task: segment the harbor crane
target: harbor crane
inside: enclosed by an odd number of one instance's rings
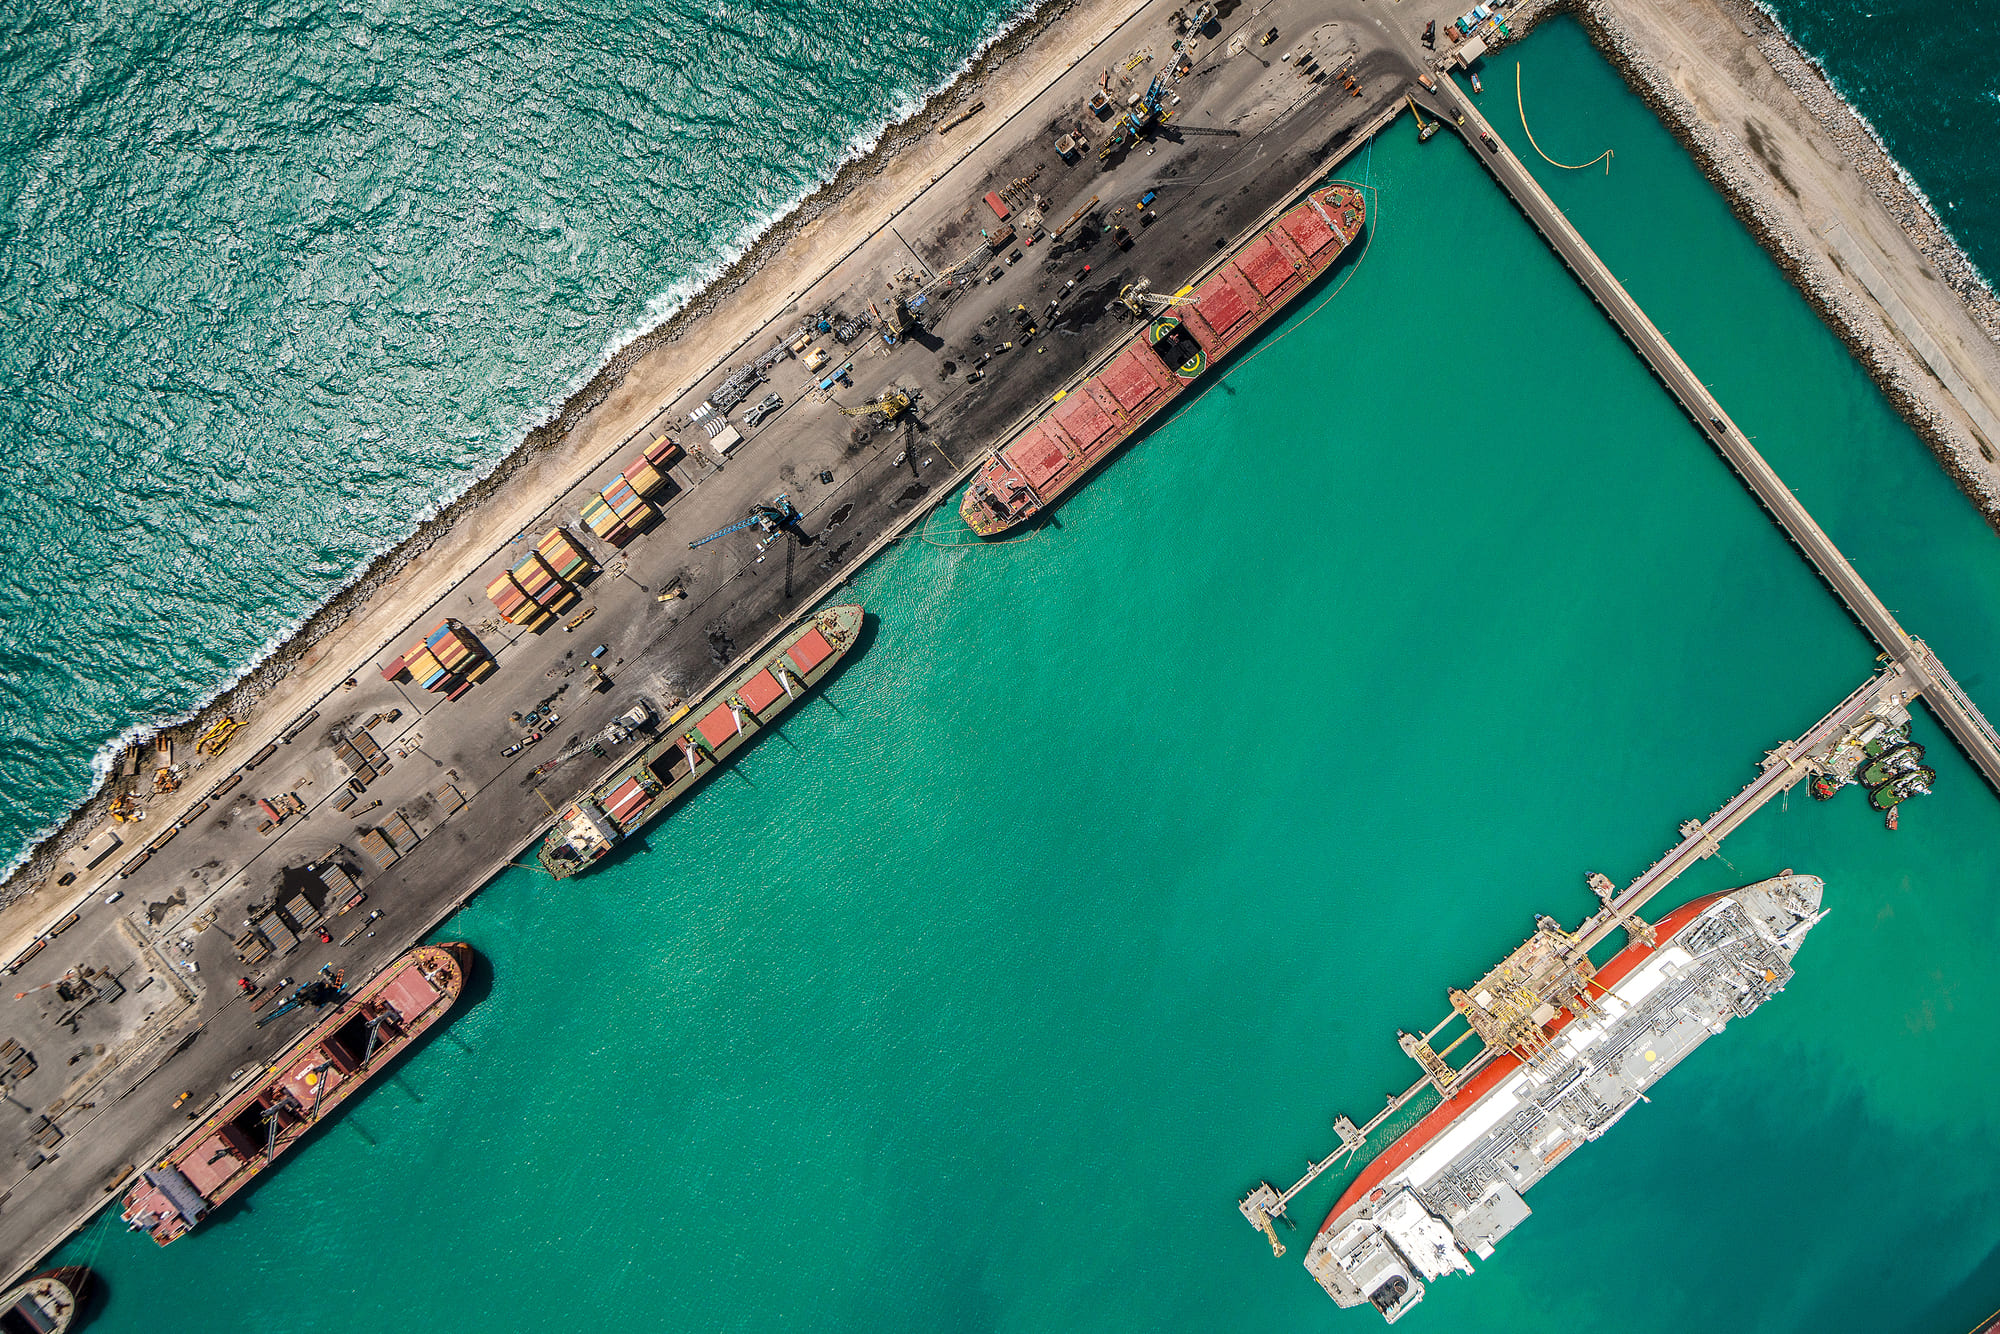
[[[607,741],[615,740],[628,731],[621,723],[614,723],[599,732],[578,741],[550,759],[537,766],[533,773],[534,777],[544,777],[564,762],[596,747]]]
[[[1154,78],[1144,93],[1137,96],[1129,109],[1114,122],[1112,135],[1099,156],[1101,160],[1107,159],[1129,144],[1136,141],[1146,128],[1161,118],[1167,87],[1166,75],[1162,73]]]
[[[336,971],[331,964],[322,967],[320,974],[311,980],[296,987],[291,996],[269,1014],[257,1019],[255,1026],[261,1028],[283,1015],[308,1004],[320,1009],[342,997],[343,971]]]
[[[1187,294],[1188,288],[1173,294],[1155,292],[1150,289],[1150,280],[1143,277],[1122,289],[1119,299],[1123,305],[1136,316],[1144,318],[1160,314],[1171,308],[1196,304],[1195,299]]]
[[[838,410],[849,417],[878,415],[887,420],[894,420],[912,407],[913,399],[910,393],[892,385],[876,401],[860,407],[852,407],[836,404]]]
[[[1412,95],[1406,93],[1406,99],[1419,126],[1419,142],[1424,142],[1431,138],[1441,127],[1442,121],[1426,122]]]
[[[689,543],[690,549],[695,549],[721,538],[754,526],[769,534],[774,534],[782,529],[795,526],[799,517],[798,511],[792,506],[786,495],[780,494],[772,504],[760,503],[754,507],[749,517]],[[908,405],[908,396],[904,395],[904,405]]]

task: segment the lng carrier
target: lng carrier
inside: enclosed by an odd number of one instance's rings
[[[130,1230],[147,1232],[162,1247],[181,1237],[243,1188],[445,1016],[461,994],[474,952],[464,943],[417,946],[383,971],[277,1056],[252,1086],[234,1097],[141,1177],[124,1198],[123,1216]]]
[[[1404,1044],[1447,1090],[1443,1101],[1369,1164],[1336,1202],[1305,1257],[1305,1267],[1340,1307],[1372,1305],[1392,1324],[1423,1299],[1427,1281],[1473,1270],[1469,1255],[1484,1259],[1531,1212],[1521,1196],[1581,1144],[1597,1139],[1646,1096],[1655,1082],[1733,1018],[1750,1014],[1786,985],[1799,944],[1821,917],[1822,881],[1787,871],[1774,879],[1693,900],[1646,928],[1599,969],[1553,921],[1541,918],[1536,934],[1468,991],[1452,992],[1453,1008],[1496,1055],[1460,1083],[1425,1042],[1405,1034]],[[1254,1222],[1278,1216],[1268,1184],[1241,1205]]]
[[[590,868],[621,841],[660,815],[823,680],[857,642],[864,614],[861,605],[830,606],[782,635],[769,651],[738,672],[722,689],[670,721],[693,714],[696,723],[679,734],[670,729],[564,808],[543,840],[538,856],[541,867],[556,879],[566,879]]]
[[[979,469],[961,501],[960,516],[980,536],[995,536],[1031,518],[1078,482],[1207,371],[1244,342],[1324,273],[1360,233],[1367,214],[1360,188],[1337,183],[1313,191],[1248,242],[1187,296],[1150,298],[1163,308],[1100,372],[1061,395]]]

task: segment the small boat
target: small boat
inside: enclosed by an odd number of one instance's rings
[[[0,1331],[35,1331],[39,1334],[61,1334],[70,1329],[78,1308],[88,1292],[92,1272],[85,1266],[68,1266],[39,1272],[0,1294]]]
[[[1471,88],[1474,94],[1479,94],[1483,92],[1483,87],[1480,76],[1475,72],[1470,74],[1470,80]]]
[[[1887,829],[1894,832],[1898,827],[1898,818],[1901,804],[1891,807],[1887,814],[1885,821]]]

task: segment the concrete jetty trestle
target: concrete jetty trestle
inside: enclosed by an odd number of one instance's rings
[[[1450,76],[1443,75],[1435,97],[1447,113],[1446,124],[1457,116],[1468,143],[1508,194],[1766,508],[1888,658],[1913,673],[1934,716],[1996,791],[2000,793],[2000,736],[1925,644],[1909,635],[1632,298]]]
[[[1399,1045],[1419,1065],[1423,1075],[1362,1126],[1342,1114],[1332,1124],[1341,1143],[1282,1192],[1266,1181],[1239,1201],[1239,1212],[1265,1235],[1278,1256],[1285,1250],[1272,1224],[1284,1215],[1291,1199],[1326,1171],[1363,1148],[1377,1129],[1427,1089],[1448,1100],[1494,1058],[1509,1051],[1531,1058],[1546,1039],[1542,1027],[1564,1008],[1587,1004],[1595,970],[1588,953],[1619,929],[1632,941],[1652,942],[1653,929],[1639,914],[1646,903],[1696,863],[1719,852],[1721,842],[1767,802],[1814,773],[1825,771],[1842,744],[1875,734],[1871,729],[1908,724],[1910,703],[1924,691],[1921,675],[1904,663],[1891,661],[1798,737],[1767,752],[1754,779],[1706,820],[1689,819],[1680,826],[1681,840],[1619,892],[1604,874],[1591,872],[1586,881],[1604,905],[1570,932],[1548,917],[1538,917],[1536,933],[1469,988],[1450,990],[1451,1013],[1422,1035],[1398,1032]],[[1480,1046],[1463,1065],[1454,1067],[1448,1058],[1458,1046],[1476,1037]],[[1441,1032],[1462,1019],[1466,1029],[1441,1049],[1434,1044]]]
[[[1544,916],[1534,934],[1469,990],[1451,990],[1452,1013],[1425,1034],[1398,1033],[1399,1043],[1424,1073],[1363,1126],[1342,1115],[1333,1122],[1341,1144],[1282,1192],[1266,1181],[1239,1201],[1239,1210],[1281,1256],[1285,1250],[1273,1226],[1297,1194],[1333,1166],[1361,1150],[1377,1129],[1427,1089],[1449,1100],[1471,1076],[1505,1051],[1532,1057],[1545,1039],[1544,1025],[1565,1008],[1589,1007],[1593,969],[1588,952],[1620,929],[1632,940],[1651,943],[1653,932],[1639,910],[1693,864],[1718,852],[1722,841],[1768,801],[1827,763],[1835,750],[1870,723],[1906,724],[1909,702],[1919,697],[1996,791],[2000,791],[2000,736],[1925,643],[1909,635],[1664,337],[1448,74],[1443,74],[1434,95],[1422,99],[1462,131],[1469,146],[1818,572],[1881,649],[1886,666],[1800,737],[1767,753],[1757,777],[1706,820],[1688,820],[1680,827],[1681,841],[1621,891],[1601,872],[1586,877],[1603,906],[1571,933]],[[1451,1066],[1451,1051],[1475,1036],[1480,1046],[1462,1066]],[[1434,1042],[1447,1027],[1462,1019],[1466,1030],[1440,1049]]]

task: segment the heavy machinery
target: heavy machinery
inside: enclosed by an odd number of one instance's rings
[[[755,505],[749,517],[689,543],[691,549],[695,549],[726,536],[754,526],[761,528],[765,533],[774,535],[782,529],[797,527],[799,513],[784,494],[780,494],[773,503]],[[907,407],[908,399],[906,394],[904,398]]]
[[[878,415],[891,422],[912,407],[913,399],[910,393],[892,385],[874,402],[861,407],[853,407],[835,404],[844,415],[852,417]]]
[[[343,988],[344,970],[336,970],[329,964],[323,965],[318,976],[298,986],[285,1002],[257,1020],[255,1026],[260,1029],[282,1015],[307,1005],[320,1009],[341,999],[345,994]]]
[[[230,717],[224,717],[208,728],[196,742],[197,753],[208,755],[218,754],[224,749],[235,732],[243,725]]]
[[[1142,318],[1148,318],[1175,307],[1195,304],[1195,299],[1187,294],[1189,288],[1173,294],[1158,293],[1150,290],[1150,280],[1143,277],[1122,289],[1119,299],[1131,313]]]
[[[1419,141],[1424,142],[1433,136],[1441,126],[1441,121],[1426,122],[1412,95],[1406,94],[1406,99],[1420,128]]]

